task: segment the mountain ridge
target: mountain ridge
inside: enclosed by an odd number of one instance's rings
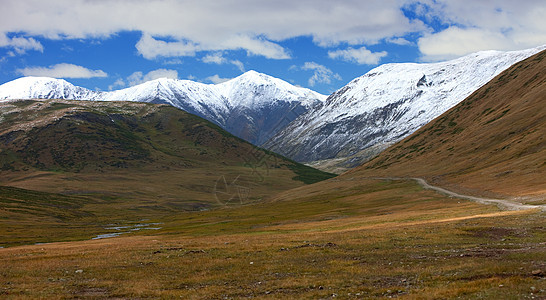
[[[158,103],[166,103],[202,117],[213,122],[234,134],[254,144],[259,145],[281,128],[273,125],[283,118],[290,121],[313,106],[323,101],[327,97],[311,90],[294,86],[280,79],[253,71],[249,71],[227,82],[216,84],[207,84],[186,80],[162,78],[150,81],[128,88],[107,92],[97,92],[81,87],[75,86],[63,79],[57,79],[45,77],[24,77],[11,81],[0,86],[0,99],[60,99],[106,101],[128,101]]]
[[[298,161],[319,167],[330,164],[325,170],[346,170],[362,163],[413,132],[464,99],[508,67],[546,48],[542,46],[536,48],[519,51],[502,52],[498,51],[487,51],[471,54],[451,61],[428,64],[407,63],[403,64],[387,64],[380,66],[357,78],[328,97],[322,104],[303,114],[266,143],[265,147]],[[311,164],[319,160],[320,164]]]
[[[295,160],[327,171],[340,173],[370,159],[397,141],[402,139],[461,101],[506,68],[546,47],[542,46],[531,49],[507,52],[495,51],[483,51],[445,62],[424,64],[410,63],[398,63],[384,64],[353,80],[348,84],[327,97],[311,90],[294,86],[280,79],[253,71],[249,71],[231,80],[218,84],[207,84],[185,80],[163,78],[149,81],[139,85],[111,92],[96,92],[70,84],[66,81],[41,77],[17,79],[0,86],[0,99],[19,98],[54,98],[84,100],[124,100],[168,104],[205,118],[241,138]]]
[[[460,192],[486,196],[517,197],[521,200],[532,199],[543,201],[546,194],[546,166],[544,159],[546,152],[545,130],[546,114],[546,49],[514,65],[497,76],[454,107],[403,140],[392,146],[367,163],[347,172],[344,176],[376,176],[423,177],[431,182]]]

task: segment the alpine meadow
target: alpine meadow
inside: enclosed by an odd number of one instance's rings
[[[545,4],[539,1],[363,1],[184,1],[5,1],[0,18],[0,299],[364,299],[387,298],[416,299],[546,299],[546,43]]]

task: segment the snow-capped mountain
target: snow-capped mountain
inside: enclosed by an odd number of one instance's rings
[[[355,79],[347,85],[329,96],[323,104],[303,114],[263,145],[267,148],[301,162],[321,162],[346,167],[354,167],[369,159],[393,143],[404,138],[457,104],[508,67],[546,48],[542,46],[537,48],[513,52],[484,51],[446,62],[426,64],[407,63],[382,65]]]
[[[109,92],[97,92],[75,86],[64,80],[44,77],[25,77],[0,85],[0,100],[5,99],[61,99],[107,101],[118,100],[169,104],[212,121],[232,133],[257,145],[261,144],[280,130],[290,122],[313,106],[318,104],[325,100],[326,96],[304,88],[296,87],[279,79],[253,71],[249,71],[238,77],[220,84],[205,84],[186,80],[158,79],[125,89]]]

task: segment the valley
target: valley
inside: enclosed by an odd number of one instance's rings
[[[285,192],[265,203],[223,208],[210,211],[177,214],[161,220],[161,229],[150,232],[140,232],[109,239],[15,247],[0,249],[2,294],[6,298],[29,297],[57,298],[62,297],[117,298],[230,298],[253,297],[275,299],[298,298],[350,298],[401,297],[410,299],[467,297],[512,298],[539,296],[545,292],[541,273],[545,266],[543,215],[536,210],[502,211],[495,207],[444,196],[422,188],[412,181],[395,181],[373,180],[343,181],[331,180],[320,185],[312,185]]]
[[[62,100],[27,100],[5,102],[0,105],[3,121],[0,125],[0,184],[7,188],[2,208],[2,246],[29,243],[59,241],[59,236],[66,235],[62,239],[90,237],[103,233],[106,224],[158,218],[186,211],[208,210],[234,204],[258,202],[281,191],[329,178],[333,175],[307,167],[252,145],[230,134],[210,122],[167,105],[127,102],[105,102]],[[35,226],[40,233],[58,227],[63,233],[47,235],[37,234],[32,238],[28,226]],[[55,215],[55,208],[66,207],[75,214],[69,219]],[[47,219],[37,224],[37,217]],[[28,231],[22,236],[20,230]]]
[[[358,299],[381,298],[426,299],[538,299],[546,298],[546,227],[544,207],[545,184],[546,51],[539,52],[509,67],[406,137],[402,137],[369,161],[339,175],[323,172],[253,145],[206,120],[168,105],[127,101],[81,101],[61,99],[8,100],[0,102],[0,298],[182,299],[228,299],[251,298],[278,299]]]

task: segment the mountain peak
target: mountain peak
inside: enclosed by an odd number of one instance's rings
[[[508,67],[540,51],[543,47],[511,52],[489,51],[472,54],[447,62],[416,64],[418,63],[387,64],[380,66],[357,78],[330,96],[323,105],[300,116],[265,144],[266,148],[301,162],[335,160],[335,165],[350,168],[360,164],[394,143],[404,138],[457,104]]]
[[[72,96],[81,97],[91,97],[91,95],[97,93],[87,89],[75,86],[63,79],[60,79],[48,77],[39,77],[29,76],[19,78],[2,85],[0,91],[0,99],[50,99],[54,98],[61,99],[71,99]]]
[[[15,86],[34,86],[44,84],[54,84],[67,85],[71,85],[70,83],[63,79],[54,78],[50,77],[30,76],[27,76],[25,77],[21,77],[7,83],[15,88]]]
[[[272,104],[278,101],[298,102],[302,105],[308,107],[325,100],[326,96],[305,88],[295,86],[283,80],[252,70],[246,72],[239,76],[231,80],[216,85],[224,96],[225,95],[232,105],[236,106],[255,107]]]
[[[283,82],[282,80],[253,70],[250,70],[232,79],[222,83],[218,84],[218,86],[235,85],[239,85],[243,83],[246,84],[278,84],[278,82]]]
[[[254,71],[249,71],[236,78],[220,84],[207,84],[186,80],[163,78],[156,79],[123,89],[107,92],[98,92],[75,86],[61,79],[32,77],[27,77],[12,81],[0,86],[0,100],[5,99],[57,99],[146,102],[157,103],[165,103],[212,121],[232,133],[255,144],[259,144],[281,129],[277,124],[278,120],[291,121],[300,114],[308,110],[311,106],[324,100],[324,96],[310,90],[294,86],[282,80]]]

